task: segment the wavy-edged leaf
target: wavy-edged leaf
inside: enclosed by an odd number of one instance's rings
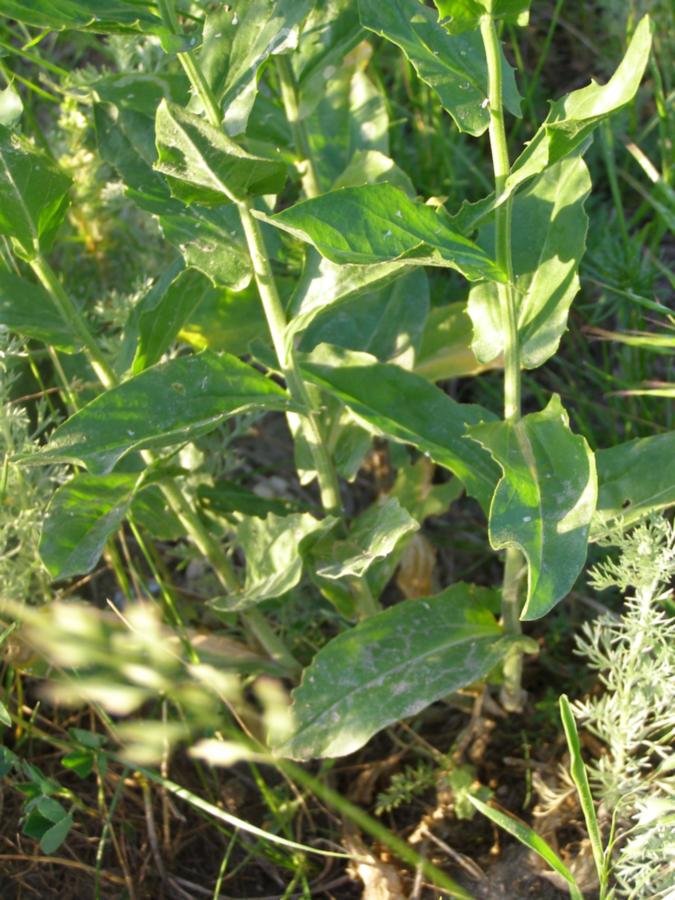
[[[12,238],[21,254],[31,260],[37,253],[48,251],[57,230],[64,218],[70,201],[68,195],[71,181],[44,152],[36,148],[25,138],[0,125],[0,233]]]
[[[499,662],[509,645],[494,617],[481,602],[481,588],[458,582],[437,596],[421,600],[407,600],[367,619],[331,641],[320,650],[304,673],[301,684],[293,693],[294,732],[291,738],[276,749],[279,754],[299,759],[341,756],[358,750],[378,731],[392,723],[415,714],[445,695],[482,678]]]
[[[241,517],[236,527],[236,538],[244,553],[246,560],[246,580],[242,590],[214,600],[211,605],[220,610],[242,611],[269,599],[281,596],[297,585],[301,579],[303,567],[302,546],[308,536],[324,532],[332,527],[337,520],[329,517],[323,520],[318,520],[308,513],[293,513],[283,516],[270,513],[264,518],[256,516]]]
[[[503,203],[526,181],[544,171],[547,167],[576,152],[581,155],[589,144],[593,131],[601,121],[634,99],[648,63],[651,46],[651,20],[645,15],[637,25],[626,54],[609,81],[602,86],[593,80],[589,85],[571,93],[552,103],[548,116],[512,166],[503,191],[497,199],[494,194],[473,203],[465,202],[457,213],[449,218],[452,225],[467,234],[497,207]]]
[[[205,351],[199,355],[178,357],[152,367],[100,395],[55,430],[45,450],[26,458],[27,462],[51,462],[57,460],[83,464],[92,474],[105,474],[113,468],[118,460],[133,450],[166,446],[195,438],[210,431],[230,415],[249,410],[284,410],[290,407],[289,395],[255,369],[229,354],[218,355]]]
[[[387,182],[337,190],[299,203],[264,220],[313,245],[323,256],[336,263],[368,265],[399,261],[409,265],[429,265],[454,268],[471,280],[486,278],[503,281],[506,277],[481,248],[446,225],[431,207],[413,201],[401,190]]]
[[[119,528],[129,511],[139,479],[139,474],[117,473],[99,476],[80,473],[60,487],[53,496],[49,504],[41,535],[40,557],[54,579],[67,578],[88,573],[98,562],[106,542]]]
[[[403,51],[422,80],[435,90],[443,106],[461,131],[477,136],[485,132],[489,124],[489,112],[485,102],[488,92],[487,64],[482,39],[478,33],[451,35],[438,23],[438,14],[415,0],[389,0],[385,3],[375,0],[359,0],[361,23],[368,29],[387,38]],[[520,101],[513,70],[503,57],[502,62],[504,77],[504,101],[508,111],[520,116]]]
[[[515,294],[522,363],[525,368],[535,368],[554,355],[566,328],[569,308],[579,288],[578,268],[584,252],[588,220],[583,206],[591,188],[590,174],[581,157],[569,157],[548,168],[515,197],[512,209],[512,248]],[[504,352],[505,338],[496,286],[487,283],[474,286],[469,294],[468,311],[474,326],[472,348],[480,363],[488,364]],[[494,252],[494,227],[481,232],[480,243],[490,252]]]
[[[585,439],[571,432],[567,416],[557,395],[553,395],[545,410],[525,416],[516,423],[507,421],[479,425],[469,429],[469,436],[491,453],[504,472],[492,499],[489,517],[490,542],[495,550],[515,546],[523,551],[528,563],[528,591],[521,618],[527,620],[540,618],[553,608],[571,589],[585,563],[591,521],[597,502],[597,481],[595,459]]]
[[[528,23],[531,0],[433,0],[442,18],[443,27],[451,34],[458,34],[465,31],[478,29],[480,25],[480,18],[488,13],[497,21],[524,26]]]
[[[260,68],[273,55],[290,51],[298,46],[299,28],[312,6],[311,0],[236,0],[207,15],[199,58],[200,66],[206,77],[224,112],[224,125],[229,135],[244,133],[256,95]]]
[[[320,562],[316,572],[323,578],[338,579],[349,576],[362,577],[377,560],[389,556],[403,538],[419,529],[419,524],[400,504],[396,498],[392,497],[371,506],[354,521],[346,538],[335,542],[331,548],[330,561]]]
[[[598,450],[596,454],[598,473],[599,491],[597,509],[592,522],[592,541],[602,537],[614,520],[620,518],[627,526],[655,511],[675,505],[675,430],[662,434],[632,440],[611,448]]]
[[[79,343],[55,308],[48,294],[39,284],[29,282],[0,268],[0,325],[25,337],[33,338],[54,346],[66,352],[73,352],[79,348]]]
[[[314,354],[300,360],[304,376],[344,402],[360,420],[372,429],[393,439],[413,445],[430,456],[438,464],[452,471],[465,485],[468,492],[480,502],[484,510],[488,509],[490,498],[498,479],[498,468],[488,455],[466,438],[468,426],[493,421],[497,417],[478,405],[458,403],[426,380],[395,365],[377,362],[371,355],[322,345]]]
[[[161,20],[149,10],[148,5],[141,3],[122,0],[105,0],[105,4],[98,0],[0,0],[0,15],[22,22],[26,25],[56,30],[73,29],[84,29],[99,33],[109,33],[137,31],[160,33],[164,32]]]
[[[154,168],[166,177],[173,195],[187,204],[198,203],[220,205],[228,201],[234,202],[256,195],[279,192],[285,183],[287,171],[284,161],[266,159],[249,153],[204,119],[164,99],[158,107],[156,117],[156,137],[158,158]]]

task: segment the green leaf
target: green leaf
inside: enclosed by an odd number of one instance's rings
[[[303,561],[301,551],[303,540],[309,535],[333,526],[336,520],[331,518],[320,521],[306,513],[296,513],[282,517],[271,513],[264,519],[256,516],[242,517],[236,529],[237,543],[242,547],[246,560],[246,578],[243,590],[215,600],[211,603],[216,609],[242,611],[271,598],[279,597],[297,585],[302,577]]]
[[[474,795],[468,795],[469,802],[479,811],[497,825],[516,838],[519,842],[533,851],[538,855],[556,872],[567,882],[572,900],[583,900],[583,896],[577,885],[574,876],[545,840],[527,825],[511,815],[489,806]]]
[[[252,276],[250,257],[246,251],[237,208],[231,205],[213,210],[193,204],[189,209],[173,213],[160,215],[159,221],[165,238],[179,248],[187,265],[199,270],[210,278],[215,285],[221,285],[234,291],[242,291],[250,284]]]
[[[584,252],[588,220],[583,205],[592,187],[588,168],[580,157],[571,157],[551,166],[515,197],[512,210],[512,245],[514,281],[522,364],[526,368],[535,368],[555,354],[566,327],[569,308],[579,288],[578,268]],[[469,296],[468,311],[474,326],[473,350],[480,363],[489,363],[504,352],[505,338],[496,286],[492,284],[481,284],[472,288]],[[482,232],[480,243],[489,253],[494,253],[494,226]]]
[[[402,190],[387,183],[337,190],[299,203],[270,217],[258,216],[312,245],[324,256],[336,263],[367,265],[398,261],[411,265],[432,265],[456,269],[472,281],[486,277],[503,282],[505,276],[492,260],[475,244],[447,226],[431,207],[412,201]]]
[[[364,54],[349,65],[344,64],[336,69],[328,80],[323,96],[313,113],[303,122],[318,181],[322,189],[328,189],[340,178],[358,153],[379,153],[388,158],[389,153],[389,120],[386,97],[362,69],[369,57]]]
[[[12,721],[11,716],[8,711],[4,703],[0,700],[0,723],[8,727],[12,727]]]
[[[472,349],[472,323],[466,309],[467,305],[465,301],[456,301],[440,306],[433,307],[426,321],[420,348],[416,358],[414,372],[433,382],[470,375],[475,375],[490,367],[479,363]],[[502,364],[497,360],[496,366]]]
[[[220,480],[214,485],[200,485],[197,489],[197,497],[200,503],[208,512],[227,517],[236,512],[249,516],[264,518],[270,513],[274,513],[280,516],[285,516],[294,511],[294,505],[284,499],[262,497],[233,481]]]
[[[428,381],[397,366],[378,362],[370,355],[322,345],[313,355],[301,360],[301,368],[306,378],[340,399],[351,409],[358,419],[378,432],[396,440],[412,444],[462,479],[468,492],[477,499],[486,511],[498,477],[498,469],[487,454],[466,438],[468,426],[494,420],[496,416],[479,406],[458,403]]]
[[[135,449],[163,447],[192,439],[211,430],[230,415],[250,410],[284,410],[290,407],[288,396],[282,389],[250,366],[227,354],[216,355],[206,351],[196,356],[179,357],[152,367],[100,395],[58,428],[44,451],[26,458],[27,462],[64,461],[83,464],[92,474],[107,474],[119,459]]]
[[[507,421],[479,425],[469,429],[469,435],[491,453],[503,472],[491,503],[489,519],[490,541],[494,549],[519,547],[528,561],[528,591],[521,618],[529,621],[542,617],[570,591],[585,563],[590,525],[597,501],[597,481],[594,457],[584,438],[573,434],[569,428],[568,418],[557,395],[553,395],[545,410],[527,415],[516,423]]]
[[[259,69],[273,55],[288,52],[298,45],[299,27],[312,7],[311,0],[239,0],[207,15],[204,28],[203,43],[199,56],[199,64],[224,112],[224,125],[229,135],[244,133],[257,91]]]
[[[312,113],[330,90],[336,76],[344,65],[347,56],[365,36],[353,0],[325,0],[319,5],[314,4],[304,24],[297,49],[291,55],[299,96],[299,117],[304,120]]]
[[[185,203],[221,204],[229,200],[235,202],[255,195],[280,192],[285,182],[287,171],[284,161],[266,159],[249,153],[204,119],[168,102],[164,98],[157,109],[156,122],[156,136],[158,156],[155,169],[165,175],[173,195]]]
[[[71,181],[44,152],[37,149],[25,138],[0,125],[0,233],[12,238],[23,256],[31,260],[37,253],[47,251],[65,215],[69,202],[68,192]]]
[[[23,103],[20,95],[15,89],[11,83],[6,88],[0,91],[0,125],[8,128],[12,128],[17,125],[20,120],[23,113]]]
[[[67,578],[87,573],[92,570],[98,561],[108,538],[118,530],[129,510],[139,481],[139,474],[108,474],[102,477],[85,474],[78,474],[59,488],[50,501],[42,530],[40,545],[41,558],[53,578]]]
[[[39,813],[45,818],[54,823],[58,822],[66,816],[66,811],[60,802],[51,797],[47,796],[40,798],[36,806]]]
[[[107,0],[103,6],[99,0],[22,0],[0,0],[0,15],[22,22],[26,25],[57,30],[70,29],[85,29],[100,33],[110,33],[143,30],[141,31],[160,33],[164,30],[160,19],[150,13],[146,6],[133,1],[117,0]]]
[[[152,129],[157,108],[163,99],[177,103],[186,107],[190,99],[189,81],[182,71],[176,73],[155,70],[151,72],[135,71],[112,72],[97,79],[91,86],[94,97],[103,104],[112,104],[120,113],[135,112],[143,116]]]
[[[416,196],[416,191],[410,177],[388,156],[378,150],[356,150],[353,155],[348,165],[335,181],[332,187],[334,190],[347,187],[358,187],[368,184],[387,182],[401,189],[413,200]]]
[[[477,136],[485,132],[489,124],[489,112],[487,108],[488,80],[486,57],[481,37],[478,33],[449,35],[439,23],[437,14],[416,0],[393,0],[383,3],[378,0],[359,0],[361,23],[368,29],[385,37],[401,48],[421,79],[436,91],[443,106],[461,131]],[[513,70],[502,56],[504,101],[508,111],[520,116],[520,99],[516,86]]]
[[[252,283],[242,291],[237,292],[222,288],[208,292],[180,330],[180,338],[198,349],[224,350],[239,355],[256,339],[263,340],[268,338],[269,332],[256,285]]]
[[[132,373],[137,374],[160,360],[161,356],[171,347],[181,329],[188,321],[205,297],[211,293],[216,293],[210,280],[194,268],[182,271],[170,284],[165,292],[159,296],[151,293],[141,301],[141,307],[138,311],[138,346],[132,366]]]
[[[480,605],[478,588],[459,582],[436,596],[423,600],[407,600],[371,617],[335,638],[321,649],[304,673],[301,684],[293,693],[294,732],[290,740],[276,748],[280,755],[300,759],[341,756],[358,750],[378,731],[396,721],[414,715],[438,699],[485,676],[497,664],[509,645],[491,613]]]
[[[380,361],[391,361],[410,368],[421,340],[429,307],[429,289],[427,276],[423,269],[413,269],[394,283],[375,291],[364,291],[351,298],[315,311],[315,316],[305,331],[299,345],[302,352],[309,352],[323,342],[353,350],[369,352]],[[304,323],[310,317],[306,313]]]
[[[6,270],[0,268],[0,325],[25,337],[36,339],[67,352],[75,352],[79,346],[77,340],[64,323],[62,317],[56,310],[48,294],[39,284],[29,282],[12,274]]]
[[[675,455],[675,430],[666,433],[644,438],[638,438],[608,449],[601,449],[596,452],[599,488],[597,508],[592,524],[592,541],[602,537],[614,520],[620,517],[627,526],[651,513],[675,504],[675,473],[672,466]]]
[[[362,577],[376,560],[388,557],[403,538],[419,529],[419,523],[401,506],[396,498],[388,498],[382,502],[374,504],[358,517],[353,524],[346,539],[335,542],[331,547],[330,562],[319,563],[317,571],[322,578],[337,579],[349,576]]]
[[[443,27],[451,34],[458,34],[462,32],[479,28],[481,16],[489,13],[493,19],[510,24],[526,25],[529,18],[529,9],[531,0],[433,0],[442,18]]]
[[[43,852],[48,855],[54,853],[66,839],[72,827],[73,823],[72,815],[66,815],[58,821],[43,834],[40,840],[40,847]]]
[[[76,750],[64,756],[61,760],[62,766],[76,773],[81,778],[87,778],[93,770],[95,759],[95,754],[90,750]]]

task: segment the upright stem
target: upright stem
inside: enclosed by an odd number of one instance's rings
[[[511,246],[511,199],[498,206],[495,215],[495,232],[496,262],[508,276],[508,282],[497,286],[504,338],[504,419],[512,423],[518,422],[521,415],[521,388],[520,351],[515,298],[512,287],[513,277]],[[489,135],[493,164],[496,197],[503,192],[510,167],[504,122],[503,93],[503,77],[500,45],[493,17],[488,13],[480,19],[480,28],[486,54],[488,73],[488,100],[490,116]],[[502,625],[507,634],[517,635],[521,633],[519,587],[524,567],[521,553],[515,548],[507,548],[502,589]],[[516,711],[522,709],[525,696],[521,686],[522,668],[522,652],[514,648],[505,660],[502,702],[507,709]]]
[[[282,98],[286,117],[292,129],[297,153],[301,156],[304,169],[302,176],[303,186],[307,197],[317,197],[321,191],[308,137],[307,131],[300,117],[299,104],[296,81],[290,60],[287,55],[279,55],[276,59]]]
[[[286,340],[287,319],[281,303],[258,221],[252,214],[248,204],[243,202],[239,204],[240,216],[253,266],[254,275],[277,357],[292,397],[301,407],[308,426],[310,448],[319,483],[322,504],[326,512],[338,515],[343,511],[336,472],[326,446],[316,412],[313,408],[307,389],[299,369],[293,348]]]
[[[119,383],[118,378],[102,354],[84,318],[66,292],[46,259],[39,256],[30,264],[65,321],[81,339],[85,352],[103,387],[109,389]],[[235,573],[219,542],[213,537],[196,514],[189,501],[174,481],[165,480],[158,483],[169,505],[198,549],[211,565],[216,576],[224,589],[230,592],[238,588],[238,581]],[[242,615],[242,619],[269,655],[278,662],[292,675],[299,674],[301,667],[258,610],[252,610]],[[158,460],[152,452],[145,450],[140,453],[147,465],[151,465]]]

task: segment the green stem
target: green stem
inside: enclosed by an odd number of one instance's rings
[[[304,123],[300,117],[297,86],[290,59],[285,55],[276,56],[276,61],[282,99],[287,120],[292,128],[296,149],[302,160],[303,168],[302,178],[305,195],[310,198],[318,196],[321,192],[320,186],[312,154],[308,135]]]
[[[511,246],[511,230],[512,208],[510,199],[498,206],[495,215],[496,262],[508,276],[508,283],[497,285],[504,338],[504,419],[515,424],[521,417],[521,388],[520,351],[515,298],[512,287],[513,273]],[[503,95],[503,77],[500,45],[493,17],[489,14],[481,17],[480,28],[487,59],[488,77],[488,101],[490,114],[489,135],[493,164],[496,197],[503,192],[510,167],[504,120]],[[502,589],[502,622],[505,633],[515,635],[521,634],[519,589],[523,568],[522,554],[515,548],[507,548]],[[522,652],[514,649],[505,661],[502,701],[506,708],[515,711],[523,708],[524,694],[521,686]]]
[[[341,515],[342,505],[336,473],[322,434],[317,413],[313,408],[307,389],[299,369],[293,348],[286,340],[287,321],[271,268],[262,233],[257,219],[252,215],[250,207],[245,201],[239,204],[240,217],[253,267],[254,276],[274,346],[275,352],[292,397],[302,409],[307,426],[310,448],[319,483],[322,505],[327,513]]]
[[[210,564],[219,581],[226,591],[231,592],[238,589],[238,580],[227,556],[219,542],[212,536],[192,507],[190,502],[173,480],[163,480],[159,485],[169,505],[180,521],[191,540]],[[120,383],[118,378],[103,356],[85,320],[63,287],[47,261],[39,256],[31,262],[31,266],[49,294],[63,319],[79,337],[87,356],[103,387],[109,389]],[[280,663],[290,674],[297,675],[302,668],[283,642],[274,632],[259,611],[253,610],[241,615],[244,622],[271,658]],[[157,457],[146,449],[140,453],[148,466],[157,463]]]

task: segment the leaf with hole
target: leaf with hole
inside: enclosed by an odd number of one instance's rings
[[[489,539],[495,550],[516,546],[524,553],[528,564],[528,590],[521,618],[527,620],[540,618],[552,609],[572,588],[586,561],[590,525],[597,501],[597,480],[594,456],[585,439],[571,432],[567,416],[557,395],[553,395],[545,410],[527,415],[516,422],[505,421],[478,425],[469,429],[469,436],[491,453],[503,472],[492,499],[489,516]]]

